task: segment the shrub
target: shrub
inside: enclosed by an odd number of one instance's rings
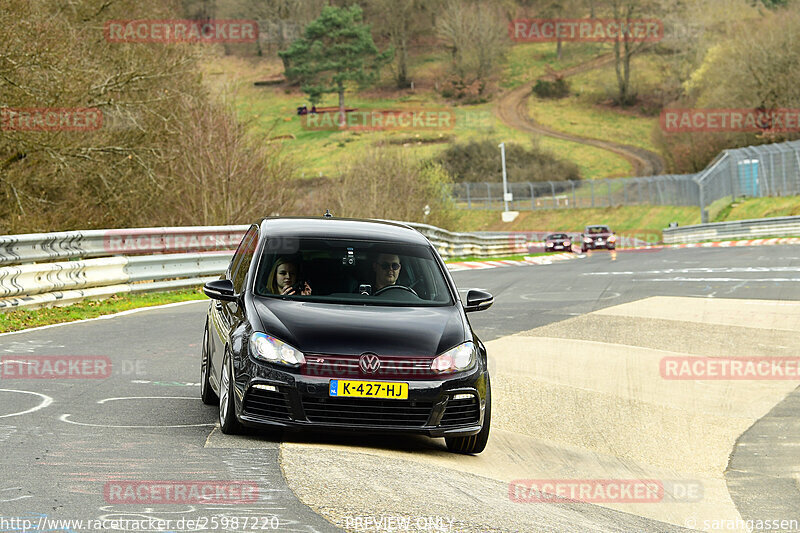
[[[439,164],[414,159],[403,148],[374,148],[351,161],[339,179],[333,193],[334,215],[358,218],[376,218],[415,222],[422,222],[446,228],[452,227],[455,217],[455,206],[451,196],[451,177]],[[427,217],[423,211],[426,205],[431,209]]]
[[[435,160],[453,176],[455,182],[498,182],[502,180],[502,164],[500,151],[495,140],[486,139],[454,144]],[[559,180],[581,180],[579,168],[573,163],[558,159],[548,152],[535,147],[528,148],[512,143],[506,143],[506,161],[508,180],[514,182]]]
[[[550,81],[542,79],[538,79],[532,90],[535,95],[541,98],[558,99],[568,96],[570,91],[569,83],[565,78],[558,76],[554,81]]]

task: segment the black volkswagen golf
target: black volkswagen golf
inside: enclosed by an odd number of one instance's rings
[[[202,347],[201,395],[205,404],[219,404],[219,422],[223,433],[236,433],[242,425],[383,433],[415,433],[444,438],[450,451],[477,454],[485,448],[490,429],[491,397],[486,348],[472,330],[465,313],[486,309],[493,304],[492,294],[471,289],[463,303],[442,258],[422,233],[398,223],[324,218],[268,218],[248,229],[222,278],[206,284],[203,291],[213,300],[209,308]]]

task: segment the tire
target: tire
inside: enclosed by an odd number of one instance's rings
[[[585,247],[581,247],[581,253],[587,253],[588,249]]]
[[[236,417],[235,410],[235,402],[233,392],[234,387],[233,380],[232,362],[230,356],[226,354],[222,369],[220,381],[219,422],[221,431],[225,434],[236,434],[241,432],[242,427]]]
[[[482,452],[485,448],[487,444],[490,430],[491,420],[491,386],[487,377],[486,405],[485,409],[483,426],[479,433],[471,436],[463,437],[445,437],[446,446],[450,452],[464,454],[477,454]]]
[[[201,379],[200,383],[201,389],[201,399],[204,404],[209,405],[218,405],[219,400],[218,396],[214,392],[210,384],[210,366],[208,344],[208,327],[207,323],[204,332],[203,344],[201,350]]]

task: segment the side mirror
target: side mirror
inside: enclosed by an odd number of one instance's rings
[[[236,297],[234,294],[234,289],[232,281],[227,279],[215,280],[206,283],[203,288],[204,293],[209,297],[216,300],[227,301],[236,301]]]
[[[484,310],[489,308],[493,303],[494,299],[492,294],[488,292],[480,290],[473,289],[468,292],[466,300],[465,312],[471,312]]]

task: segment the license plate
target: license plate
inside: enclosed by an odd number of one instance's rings
[[[329,396],[334,397],[350,397],[369,398],[392,399],[408,399],[408,383],[386,382],[378,382],[343,380],[331,380],[329,386]]]
[[[556,245],[555,248],[559,249],[563,249],[563,246],[561,245]]]

